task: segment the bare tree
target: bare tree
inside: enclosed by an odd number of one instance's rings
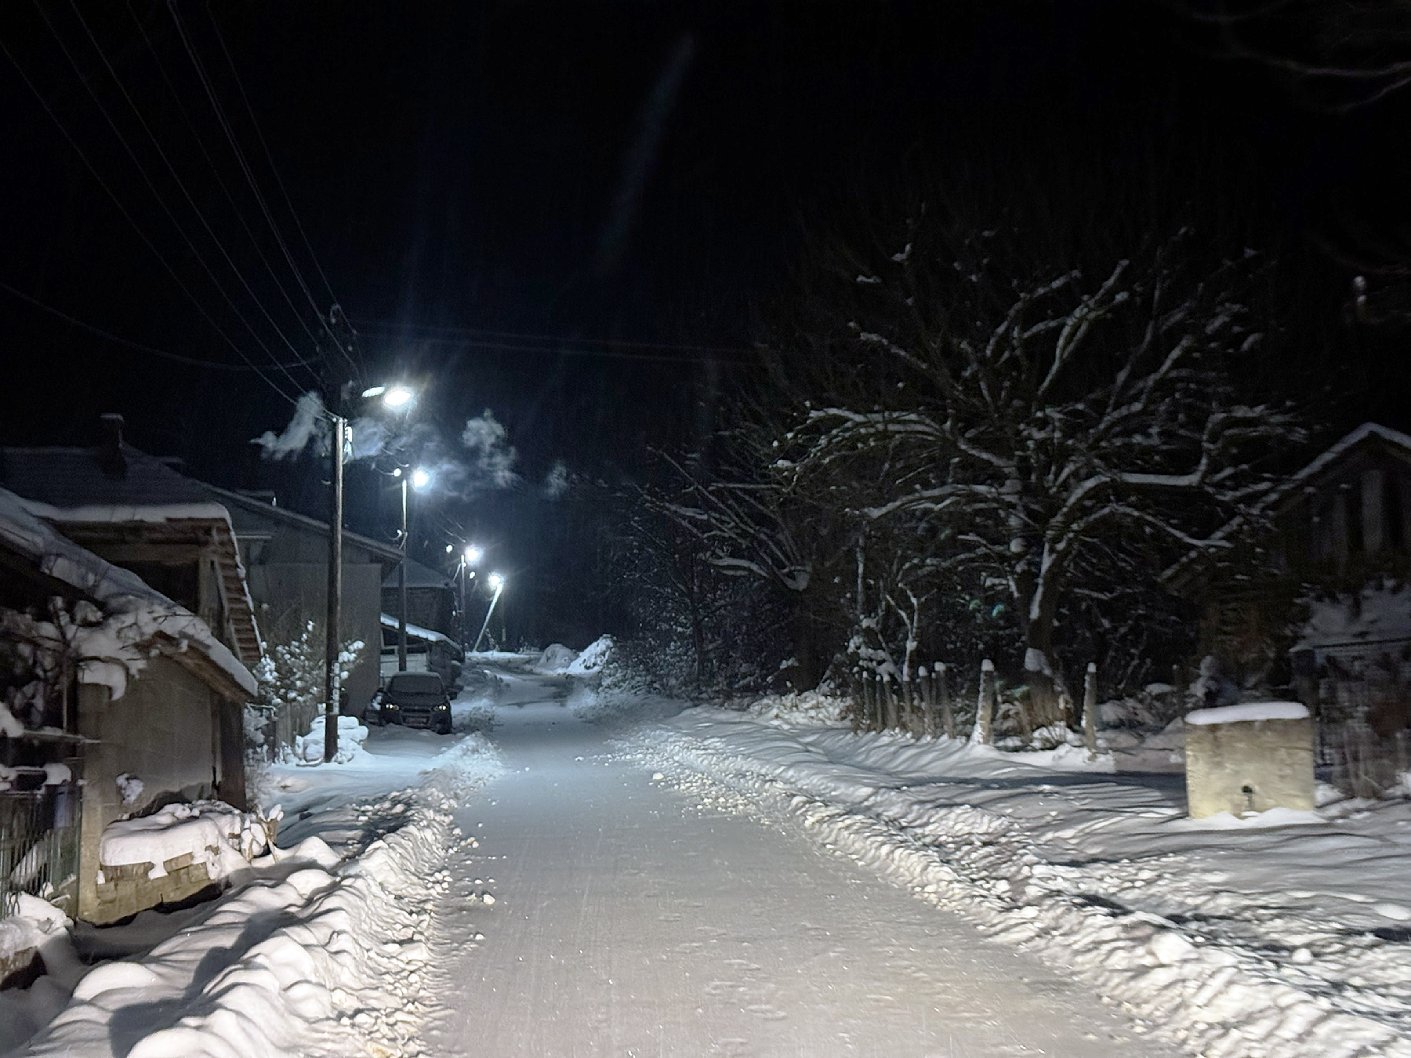
[[[1077,268],[1052,271],[1025,259],[1022,244],[987,234],[964,242],[955,256],[934,256],[916,225],[911,238],[872,266],[855,258],[845,261],[854,294],[845,326],[861,369],[888,376],[885,398],[860,407],[822,394],[785,438],[778,465],[788,468],[794,486],[875,466],[876,452],[888,452],[887,498],[855,512],[863,521],[879,526],[905,519],[931,573],[965,572],[1004,589],[1024,639],[1024,665],[1040,721],[1053,718],[1061,678],[1054,665],[1055,625],[1074,584],[1119,583],[1143,576],[1162,551],[1229,546],[1213,532],[1236,511],[1248,510],[1267,484],[1258,461],[1297,434],[1293,418],[1284,406],[1241,400],[1229,369],[1260,338],[1248,299],[1254,262],[1240,259],[1201,269],[1185,232],[1138,260],[1120,259],[1096,275]]]

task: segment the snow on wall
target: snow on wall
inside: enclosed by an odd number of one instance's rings
[[[203,801],[189,804],[173,804],[150,816],[111,823],[102,832],[99,849],[100,866],[112,867],[152,863],[148,878],[155,879],[165,876],[164,862],[190,853],[193,863],[203,864],[213,881],[247,865],[254,856],[268,850],[268,836],[264,822],[255,814],[242,812],[222,802]]]
[[[1216,708],[1193,710],[1184,717],[1186,724],[1200,726],[1273,720],[1293,720],[1306,719],[1310,713],[1304,705],[1294,702],[1252,702]]]

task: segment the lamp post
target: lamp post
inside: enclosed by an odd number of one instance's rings
[[[337,392],[335,405],[328,409],[332,424],[331,453],[331,490],[329,524],[329,566],[327,574],[325,656],[325,709],[324,762],[331,762],[337,754],[338,724],[341,684],[339,668],[342,589],[342,562],[344,491],[343,467],[349,435],[348,421],[344,414],[344,391]],[[413,391],[402,385],[372,387],[361,393],[363,400],[381,397],[385,406],[395,411],[406,411],[414,401]]]
[[[467,591],[468,581],[475,576],[475,568],[483,558],[483,549],[475,545],[467,544],[463,550],[460,563],[460,626],[462,651],[468,636],[467,611]]]
[[[488,583],[493,592],[492,600],[486,614],[482,627],[473,647],[472,653],[477,652],[488,627],[496,605],[499,600],[505,586],[504,577],[498,573],[491,573],[488,578]]]
[[[408,645],[407,622],[408,601],[406,575],[409,529],[408,485],[419,492],[431,483],[431,473],[424,468],[416,467],[406,474],[399,467],[396,472],[401,482],[401,529],[400,542],[401,556],[398,568],[399,613],[398,618],[398,672],[407,672],[407,649]]]

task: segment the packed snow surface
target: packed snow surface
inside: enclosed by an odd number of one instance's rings
[[[707,805],[783,825],[942,910],[961,913],[993,939],[1017,946],[1080,987],[1120,1005],[1165,1040],[1203,1058],[1406,1058],[1411,1055],[1410,875],[1411,807],[1406,801],[1327,803],[1315,813],[1268,813],[1223,825],[1187,821],[1181,777],[1077,774],[1040,769],[961,742],[915,740],[895,733],[857,735],[803,712],[793,724],[779,717],[700,708],[638,735],[631,745],[637,759]]]
[[[680,710],[660,700],[597,701],[554,678],[503,672],[508,688],[495,705],[495,736],[506,771],[456,818],[480,844],[462,848],[449,866],[467,896],[450,908],[441,942],[432,945],[451,1014],[427,1039],[434,1054],[487,1056],[563,1056],[848,1055],[916,1058],[925,1055],[1163,1058],[1171,1053],[1064,975],[987,938],[964,918],[928,906],[797,834],[725,812],[715,800],[652,778],[653,770],[614,750],[608,738],[637,719]]]
[[[1184,718],[1186,724],[1201,726],[1274,720],[1296,720],[1308,718],[1309,714],[1307,707],[1297,702],[1252,702],[1222,707],[1192,710]]]

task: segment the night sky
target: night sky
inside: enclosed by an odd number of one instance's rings
[[[0,89],[7,145],[0,183],[5,219],[0,329],[8,378],[4,443],[92,444],[99,412],[123,411],[131,441],[224,486],[278,488],[283,502],[319,514],[324,488],[314,459],[269,465],[249,439],[289,420],[288,396],[316,387],[313,310],[338,300],[359,331],[358,360],[366,380],[405,376],[426,387],[418,417],[453,439],[466,419],[492,409],[518,453],[518,487],[429,501],[418,545],[427,556],[454,531],[485,538],[506,568],[545,577],[578,560],[562,504],[543,499],[541,482],[557,459],[582,478],[612,481],[639,471],[648,445],[686,443],[712,429],[718,399],[758,374],[757,340],[792,310],[808,241],[926,195],[966,203],[978,220],[1049,217],[1054,240],[1081,238],[1085,228],[1152,233],[1183,222],[1285,258],[1287,322],[1305,338],[1298,363],[1278,365],[1334,432],[1367,417],[1411,428],[1399,313],[1374,327],[1350,322],[1351,276],[1376,264],[1395,274],[1406,246],[1405,92],[1343,113],[1261,62],[1232,57],[1220,34],[1166,3],[761,4],[757,3],[176,4],[121,0],[102,3],[7,3],[0,14]],[[186,45],[199,59],[308,293],[299,286],[206,96]],[[350,526],[379,534],[379,479],[355,472],[349,484]],[[137,345],[230,366],[253,360],[268,375],[180,364],[65,321],[59,313]],[[1397,275],[1373,276],[1382,305],[1401,304]]]

